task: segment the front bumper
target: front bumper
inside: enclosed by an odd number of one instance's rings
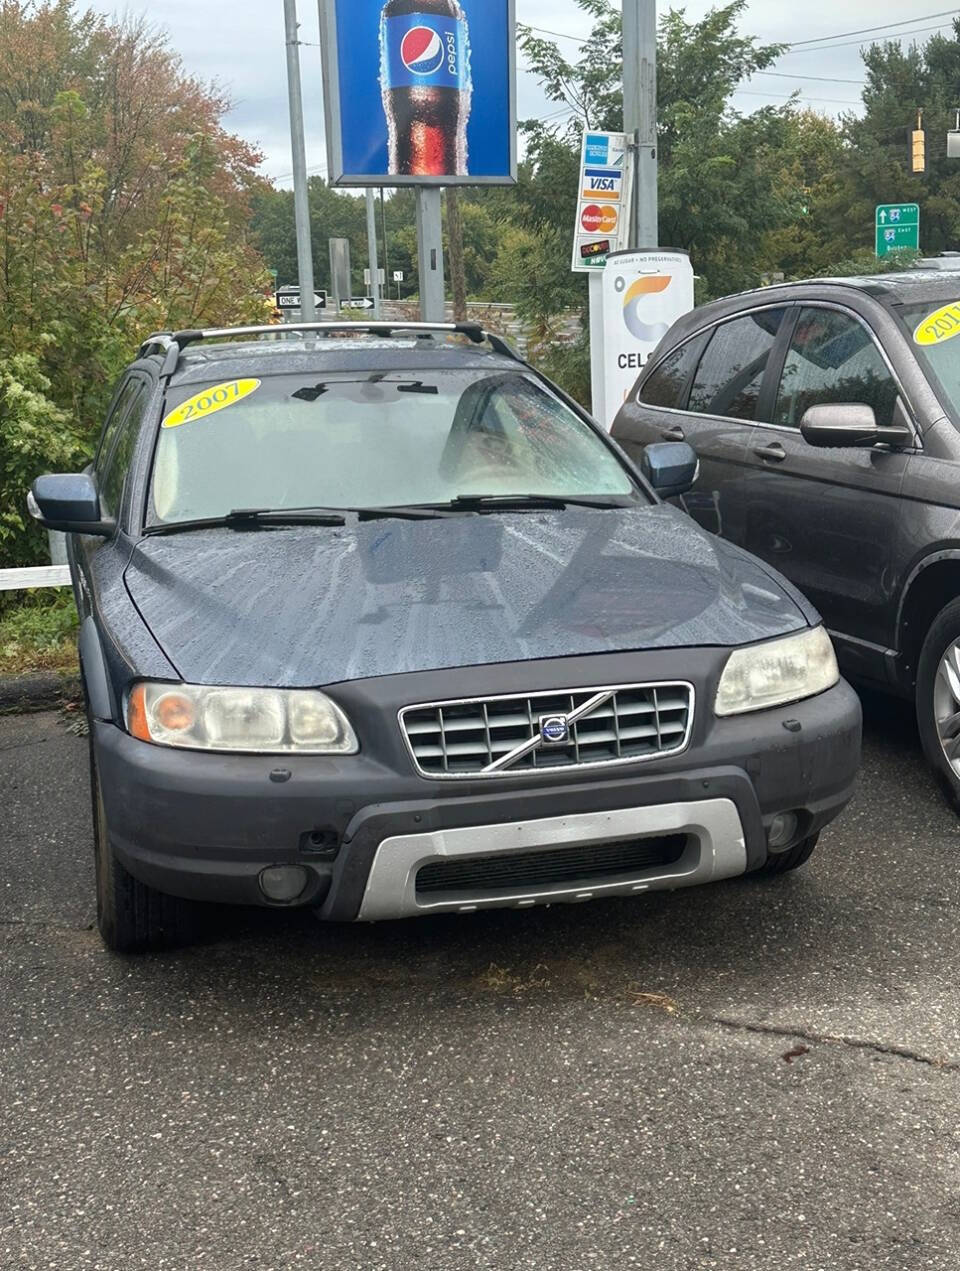
[[[451,696],[433,675],[429,691],[401,677],[331,690],[368,743],[356,757],[210,755],[142,744],[111,724],[96,723],[94,736],[112,845],[129,872],[158,890],[195,899],[237,904],[267,905],[258,882],[262,869],[291,863],[305,867],[309,881],[297,901],[330,920],[378,919],[506,905],[522,906],[690,885],[759,869],[768,859],[767,829],[778,812],[798,814],[798,838],[816,833],[839,813],[850,798],[860,761],[860,702],[844,682],[816,698],[776,710],[721,721],[702,710],[686,752],[669,758],[610,769],[443,782],[416,775],[397,728],[383,727],[396,713],[376,699],[386,684],[402,703]],[[687,837],[684,850],[675,862],[617,875],[480,891],[418,894],[416,872],[426,861],[537,852],[551,846],[590,844],[676,834]],[[516,681],[531,689],[557,683],[557,663],[521,664]],[[684,654],[686,669],[701,656],[707,663],[696,680],[711,685],[709,650]],[[566,683],[587,683],[571,658]],[[674,667],[651,667],[650,679],[675,676]],[[604,674],[622,675],[604,658]],[[452,684],[467,692],[462,673]]]

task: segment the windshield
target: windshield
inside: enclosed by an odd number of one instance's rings
[[[637,487],[617,457],[583,420],[530,376],[519,372],[434,371],[327,374],[324,378],[282,375],[179,388],[169,393],[154,462],[151,524],[224,517],[235,509],[368,508],[444,503],[469,494],[636,497]]]
[[[900,314],[907,327],[913,350],[935,388],[939,389],[945,406],[951,407],[955,418],[960,417],[960,337],[960,300],[945,303],[939,300],[902,307]]]

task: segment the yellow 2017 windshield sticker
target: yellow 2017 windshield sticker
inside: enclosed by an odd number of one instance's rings
[[[243,379],[223,383],[203,390],[168,414],[161,423],[163,428],[174,428],[212,415],[233,405],[254,393],[261,386],[261,379]]]
[[[960,303],[954,302],[932,313],[919,324],[914,333],[914,340],[917,345],[928,347],[937,345],[960,335]]]

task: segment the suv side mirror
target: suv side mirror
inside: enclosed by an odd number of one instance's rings
[[[877,424],[874,409],[868,405],[855,403],[837,403],[811,407],[805,412],[799,429],[806,442],[813,446],[825,448],[868,448],[881,443],[895,447],[911,445],[913,438],[911,430],[902,423],[883,428]]]
[[[673,443],[653,443],[645,447],[641,460],[641,469],[648,482],[662,498],[670,498],[684,494],[692,488],[698,475],[699,461],[696,453],[690,445],[684,442]]]
[[[74,474],[49,474],[36,478],[26,499],[30,516],[45,528],[66,533],[78,533],[109,537],[115,529],[115,522],[101,518],[100,500],[94,479],[87,473]]]

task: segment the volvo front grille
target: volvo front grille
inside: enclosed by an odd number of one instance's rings
[[[633,762],[675,754],[686,747],[692,727],[694,692],[690,684],[680,682],[634,685],[452,701],[409,707],[400,712],[401,727],[417,768],[425,776],[436,778],[509,775],[593,765]]]

